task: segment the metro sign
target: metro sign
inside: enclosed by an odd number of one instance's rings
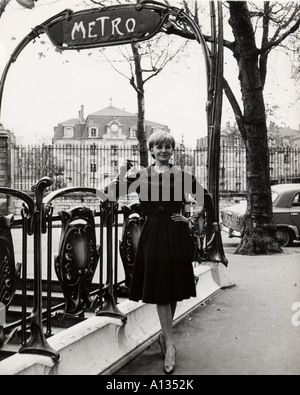
[[[79,49],[122,44],[145,40],[155,35],[160,29],[164,22],[164,18],[156,11],[142,8],[140,9],[133,5],[121,5],[119,6],[114,6],[101,9],[94,9],[75,12],[70,11],[69,17],[59,21],[50,27],[47,32],[49,37],[55,46],[63,50],[68,49]]]

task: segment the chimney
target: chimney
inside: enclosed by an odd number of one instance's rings
[[[84,107],[85,106],[81,105],[81,110],[79,112],[79,118],[81,123],[84,123],[85,122],[84,115]]]

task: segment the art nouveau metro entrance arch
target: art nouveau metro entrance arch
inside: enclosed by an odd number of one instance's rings
[[[15,62],[22,51],[28,44],[43,33],[47,34],[53,44],[59,49],[65,51],[86,49],[136,43],[150,39],[159,33],[174,34],[197,40],[201,46],[207,71],[207,128],[209,147],[208,166],[208,190],[212,197],[213,204],[208,212],[208,223],[207,238],[211,240],[208,253],[208,259],[228,265],[224,252],[220,232],[218,228],[219,204],[219,173],[220,141],[219,137],[221,120],[223,80],[223,59],[222,6],[218,1],[218,24],[216,20],[214,2],[210,2],[212,26],[212,41],[211,50],[207,46],[199,25],[183,10],[153,1],[143,0],[136,5],[128,4],[89,9],[76,12],[66,10],[52,17],[43,23],[35,27],[21,42],[12,54],[4,70],[0,83],[0,111],[5,81],[10,67]],[[41,262],[37,262],[38,267]]]

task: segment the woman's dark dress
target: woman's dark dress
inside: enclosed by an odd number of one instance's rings
[[[136,301],[141,300],[146,303],[164,304],[190,298],[196,296],[195,282],[192,261],[194,249],[194,245],[186,223],[172,221],[171,213],[181,213],[185,193],[188,192],[182,181],[185,173],[180,169],[173,167],[171,171],[161,174],[154,171],[154,165],[143,170],[143,177],[139,174],[135,177],[127,179],[128,187],[133,186],[135,181],[139,179],[140,183],[137,189],[145,219],[137,250],[129,299]],[[162,191],[170,190],[170,196],[166,198]],[[189,175],[192,183],[196,183],[195,178]],[[145,183],[148,183],[148,190],[146,194]],[[149,194],[152,186],[152,198]],[[178,190],[182,198],[179,199]]]

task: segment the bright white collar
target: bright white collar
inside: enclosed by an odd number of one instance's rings
[[[163,173],[165,173],[170,170],[170,166],[165,165],[161,166],[155,165],[154,168],[155,171],[160,174]]]

